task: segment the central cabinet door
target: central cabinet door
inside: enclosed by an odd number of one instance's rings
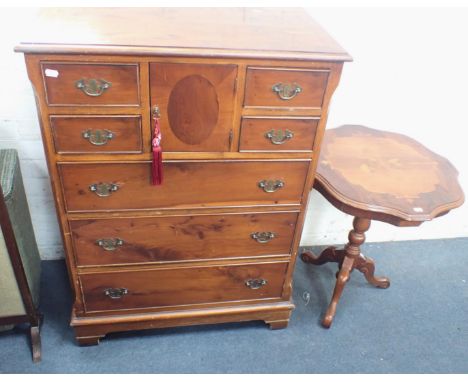
[[[237,65],[197,64],[159,63],[150,63],[151,107],[159,107],[161,126],[163,151],[168,152],[190,151],[195,152],[217,152],[230,151],[233,133],[233,120],[237,71]]]

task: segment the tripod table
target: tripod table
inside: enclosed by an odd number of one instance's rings
[[[464,200],[463,192],[457,180],[458,172],[448,160],[434,153],[413,139],[401,134],[382,131],[356,125],[346,125],[338,128],[327,130],[324,137],[314,187],[332,204],[341,211],[354,216],[353,227],[348,236],[349,241],[342,250],[329,246],[318,256],[306,251],[300,256],[304,262],[319,265],[329,262],[339,263],[339,270],[332,298],[322,322],[323,326],[327,328],[331,326],[340,297],[353,269],[361,271],[369,283],[380,288],[387,288],[391,285],[388,278],[374,276],[375,266],[373,260],[361,254],[360,247],[365,241],[365,232],[370,228],[371,220],[378,220],[397,226],[416,226],[440,216],[463,204]]]

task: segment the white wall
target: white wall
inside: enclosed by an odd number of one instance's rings
[[[466,158],[468,83],[468,45],[465,40],[468,35],[468,9],[419,9],[320,8],[307,10],[354,57],[354,62],[345,65],[340,86],[333,98],[328,125],[332,127],[348,123],[364,124],[371,127],[403,133],[412,136],[433,150],[449,158],[459,170],[462,187],[468,189],[468,162]],[[61,244],[37,121],[34,100],[21,55],[13,53],[13,47],[20,39],[19,31],[26,26],[31,12],[26,10],[8,11],[2,9],[0,20],[2,31],[0,35],[0,148],[18,148],[27,194],[41,255],[45,260],[62,256]],[[447,215],[416,228],[398,228],[375,221],[367,236],[369,241],[377,241],[438,238],[468,236],[468,206],[464,206]],[[333,208],[314,191],[302,239],[302,245],[318,245],[344,242],[352,219]]]
[[[468,9],[418,8],[319,8],[307,10],[354,58],[354,62],[345,64],[340,84],[333,98],[327,126],[331,128],[344,124],[362,124],[371,127],[406,134],[416,139],[434,151],[448,158],[459,170],[462,188],[468,191],[468,43]],[[385,223],[373,222],[372,228],[367,235],[368,241],[413,240],[468,236],[468,203],[446,215],[415,228],[398,228]],[[352,221],[351,217],[344,215],[329,205],[318,193],[314,192],[310,201],[310,208],[302,239],[302,245],[338,243],[345,240]]]
[[[50,186],[37,116],[33,92],[27,76],[23,56],[13,52],[13,47],[19,42],[21,30],[27,29],[29,18],[33,16],[34,11],[23,8],[19,10],[11,9],[0,9],[0,148],[14,148],[18,150],[20,158],[22,172],[36,236],[41,256],[45,259],[53,259],[63,257],[63,250]]]

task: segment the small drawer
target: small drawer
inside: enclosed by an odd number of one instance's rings
[[[279,119],[260,117],[243,117],[242,122],[239,151],[312,151],[318,125],[320,118],[285,118]]]
[[[160,269],[84,274],[80,276],[84,302],[86,311],[108,311],[126,309],[138,309],[164,307],[182,305],[209,304],[236,301],[281,298],[288,262],[276,262],[274,263],[259,263],[244,265],[214,266],[205,266],[185,268]]]
[[[68,212],[148,209],[155,208],[181,208],[228,207],[259,205],[297,205],[301,203],[304,185],[310,161],[306,160],[274,161],[269,160],[241,161],[233,160],[229,161],[163,161],[163,185],[153,186],[151,180],[151,162],[111,163],[92,163],[58,164]]]
[[[328,80],[329,70],[287,69],[263,68],[249,67],[247,71],[244,105],[246,107],[285,108],[321,108]]]
[[[140,102],[139,87],[138,64],[95,64],[43,62],[41,66],[45,87],[47,103],[52,106],[138,106]]]
[[[62,154],[82,154],[131,153],[142,153],[141,116],[50,116],[50,123],[56,152]]]
[[[98,266],[102,265],[218,259],[240,257],[253,257],[271,255],[286,255],[290,253],[298,213],[269,213],[177,216],[136,218],[100,219],[69,221],[78,266]]]

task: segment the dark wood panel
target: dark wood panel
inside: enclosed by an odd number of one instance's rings
[[[86,311],[98,311],[183,305],[272,298],[281,298],[287,263],[283,262],[275,263],[262,263],[243,265],[219,266],[145,270],[87,274],[80,275]],[[246,285],[249,281],[253,282],[265,280],[266,284],[254,289]],[[117,293],[119,288],[123,293],[122,297],[112,298],[105,293]]]
[[[235,257],[252,257],[265,255],[286,254],[290,251],[298,213],[258,213],[254,214],[236,214],[158,217],[154,218],[130,218],[79,220],[70,222],[78,266],[84,266],[174,261],[193,260],[204,260]],[[266,241],[252,237],[256,233],[266,236],[271,232],[274,237]]]
[[[59,116],[55,115],[50,117],[50,123],[56,152],[62,154],[79,154],[142,153],[142,141],[141,120],[141,116],[105,116],[91,115],[85,116],[75,115]]]
[[[232,138],[235,85],[237,74],[237,65],[201,64],[157,63],[150,63],[151,105],[159,107],[162,133],[162,151],[211,151],[216,152],[229,151]]]
[[[269,107],[292,108],[296,107],[305,108],[321,108],[328,80],[329,70],[286,69],[249,67],[247,70],[246,85],[244,103],[244,107]],[[279,92],[274,90],[275,84],[280,88],[289,87],[282,96],[286,99],[281,98]],[[294,93],[293,89],[300,88],[300,92]]]
[[[48,105],[78,105],[83,106],[90,105],[113,106],[140,105],[138,70],[138,64],[125,64],[71,63],[42,62],[41,66]]]
[[[219,162],[215,161],[171,162],[163,163],[164,180],[162,185],[154,187],[151,183],[151,163],[140,163],[59,164],[59,169],[62,175],[62,183],[68,211],[97,211],[170,207],[190,207],[250,205],[262,204],[266,205],[299,204],[300,202],[310,161],[231,161]],[[103,198],[90,190],[90,186],[103,184],[118,189]],[[263,180],[283,183],[283,187],[274,192],[266,192],[259,185]]]
[[[243,117],[242,122],[239,151],[312,151],[319,120],[319,118],[269,118],[263,117],[253,118]]]

